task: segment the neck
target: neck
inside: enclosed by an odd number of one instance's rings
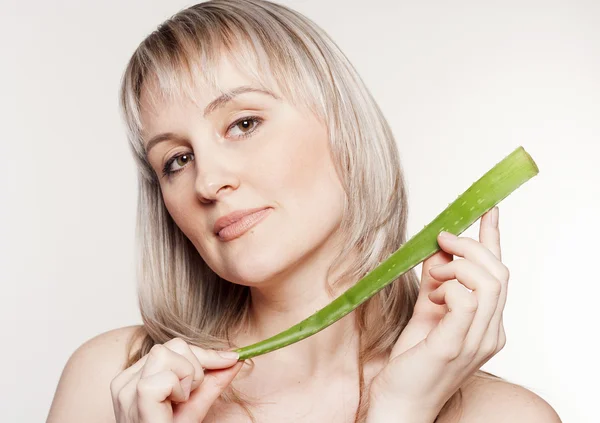
[[[326,273],[333,259],[333,253],[326,254],[315,255],[309,259],[310,263],[304,262],[288,269],[274,280],[251,288],[251,303],[248,322],[243,331],[236,339],[238,345],[248,345],[270,337],[298,323],[326,305],[342,293],[355,282],[345,280],[333,287],[333,293],[329,292],[328,287],[333,281],[337,281],[343,270],[355,259],[354,255],[348,256],[344,263],[332,272],[327,280]],[[268,366],[281,366],[295,382],[311,379],[318,375],[328,374],[339,371],[347,374],[349,369],[355,369],[358,356],[358,330],[353,312],[309,338],[283,348],[253,359],[257,363],[268,360]],[[326,248],[320,251],[333,251]]]

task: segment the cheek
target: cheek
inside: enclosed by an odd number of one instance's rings
[[[194,195],[177,189],[172,189],[166,195],[163,191],[163,200],[166,208],[169,214],[175,223],[185,235],[188,238],[199,248],[199,243],[204,243],[203,238],[210,236],[211,234],[206,233],[206,229],[207,225],[205,213],[200,210],[197,204]]]
[[[287,139],[285,147],[280,153],[283,158],[277,167],[280,189],[276,194],[276,198],[285,201],[283,205],[287,212],[293,214],[290,219],[305,228],[314,228],[321,232],[330,230],[332,225],[338,220],[342,210],[344,197],[344,192],[330,157],[327,135],[324,129],[316,125],[308,130],[304,128],[297,128],[293,136]]]
[[[184,217],[186,213],[185,197],[184,197],[175,189],[169,188],[168,192],[162,191],[163,201],[169,213],[175,222],[179,225],[185,223]],[[183,229],[184,228],[180,226]]]
[[[335,172],[329,156],[329,150],[326,130],[317,124],[309,125],[304,124],[289,130],[290,136],[285,138],[285,143],[279,143],[278,154],[279,158],[278,162],[274,167],[280,180],[279,186],[287,191],[292,195],[312,198],[331,191],[333,185],[337,184]]]

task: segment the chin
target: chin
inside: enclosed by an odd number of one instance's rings
[[[277,248],[273,245],[274,248],[262,249],[258,251],[246,251],[236,255],[235,261],[226,266],[224,279],[229,280],[230,282],[248,286],[258,286],[263,285],[276,278],[292,264],[290,259],[291,255],[281,248]]]
[[[242,236],[242,238],[231,241],[230,248],[224,249],[222,258],[215,271],[220,274],[222,278],[236,284],[253,287],[266,286],[273,282],[286,277],[286,273],[292,273],[300,266],[314,260],[326,246],[333,229],[325,225],[318,227],[313,226],[309,229],[303,230],[299,228],[267,231],[265,227],[259,227]],[[271,236],[275,232],[278,236]]]
[[[286,273],[291,273],[295,271],[296,267],[306,263],[324,241],[320,239],[300,238],[296,236],[287,237],[283,232],[280,236],[268,240],[262,240],[260,248],[255,247],[236,251],[235,255],[222,264],[223,278],[233,283],[253,287],[266,286],[273,282],[286,277]]]

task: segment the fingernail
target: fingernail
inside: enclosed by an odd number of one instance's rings
[[[440,264],[432,266],[429,270],[431,272],[436,270],[436,269],[441,267],[443,265]]]
[[[457,237],[457,236],[453,234],[446,231],[442,231],[440,234],[440,236],[446,239],[456,239]]]
[[[237,359],[239,358],[239,354],[237,352],[231,351],[217,351],[218,354],[222,357],[226,359]]]
[[[498,226],[499,209],[497,206],[493,208],[491,215],[491,223],[492,227],[497,228]]]

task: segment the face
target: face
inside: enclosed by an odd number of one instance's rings
[[[244,92],[204,116],[205,108],[221,93],[210,90],[208,86],[197,86],[195,101],[159,102],[151,109],[147,94],[154,86],[148,85],[142,92],[142,109],[143,137],[150,163],[158,177],[165,205],[177,225],[189,239],[212,270],[228,281],[249,286],[254,286],[273,281],[301,266],[331,254],[342,215],[344,193],[330,156],[327,129],[310,111],[295,107],[284,99],[279,91],[272,91],[278,98],[259,92]],[[231,64],[224,54],[217,74],[222,89],[229,90],[242,86],[258,87]],[[227,228],[219,235],[213,230],[217,219],[235,211],[255,208],[266,209]],[[150,145],[151,138],[164,133],[173,135]],[[165,165],[171,173],[163,176]]]

